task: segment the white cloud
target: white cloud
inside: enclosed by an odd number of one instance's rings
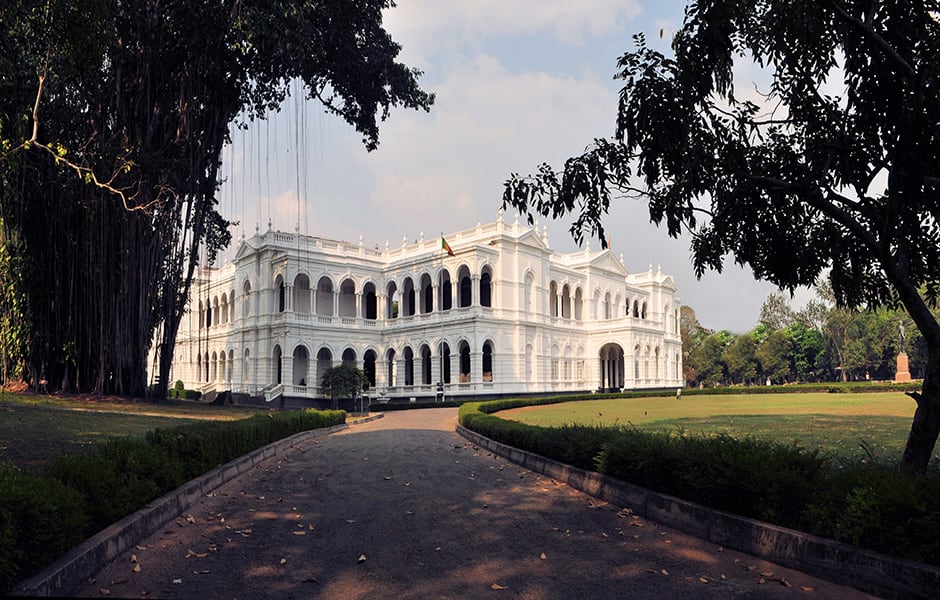
[[[491,0],[399,0],[396,7],[385,12],[384,23],[395,39],[403,38],[420,47],[406,47],[407,52],[426,57],[443,46],[454,46],[476,42],[488,37],[521,36],[550,32],[557,41],[570,45],[579,45],[592,38],[618,32],[642,13],[642,6],[635,0],[613,2],[605,0]]]
[[[398,114],[384,126],[382,147],[376,152],[361,158],[367,170],[375,174],[375,187],[370,196],[371,205],[384,216],[380,221],[386,226],[397,221],[404,225],[423,222],[427,228],[438,224],[448,232],[495,218],[504,182],[512,172],[530,173],[543,161],[560,161],[585,147],[595,137],[603,136],[610,131],[617,99],[613,90],[589,71],[579,76],[553,75],[542,72],[511,73],[493,56],[481,55],[455,67],[436,89],[439,97],[431,113]]]

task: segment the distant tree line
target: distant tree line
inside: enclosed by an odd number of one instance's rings
[[[905,334],[903,349],[909,356],[910,373],[913,378],[923,378],[927,358],[924,340],[904,309],[881,308],[873,310],[853,310],[836,307],[829,288],[823,284],[818,290],[818,297],[799,310],[793,309],[782,293],[772,293],[762,305],[759,323],[748,332],[735,334],[727,330],[711,330],[699,323],[693,308],[686,306],[681,311],[684,374],[687,386],[708,387],[723,385],[751,385],[839,381],[890,380],[895,376],[897,355],[901,349],[901,326]]]

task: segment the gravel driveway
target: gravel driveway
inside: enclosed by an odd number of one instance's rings
[[[78,595],[86,597],[165,598],[489,598],[493,599],[696,598],[871,598],[865,594],[693,538],[631,515],[628,508],[609,505],[478,449],[455,433],[456,408],[388,412],[385,417],[296,447],[215,490],[179,518],[106,567]]]

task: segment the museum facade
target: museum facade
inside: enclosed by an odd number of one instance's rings
[[[378,401],[434,398],[440,387],[448,399],[683,386],[678,302],[674,280],[659,269],[630,273],[610,250],[584,250],[571,253],[554,253],[544,229],[504,221],[501,214],[496,222],[441,236],[380,248],[268,229],[240,241],[233,262],[222,267],[201,268],[192,284],[189,305],[179,329],[170,377],[204,393],[226,390],[271,402],[288,398],[322,399],[329,394],[319,386],[326,368],[349,362],[363,370],[369,382],[367,395]]]

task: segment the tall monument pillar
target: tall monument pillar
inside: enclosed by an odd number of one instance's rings
[[[905,342],[906,338],[903,320],[899,325],[899,352],[897,356],[897,367],[894,382],[911,382],[911,376],[909,370],[909,362],[907,353],[905,351]]]

